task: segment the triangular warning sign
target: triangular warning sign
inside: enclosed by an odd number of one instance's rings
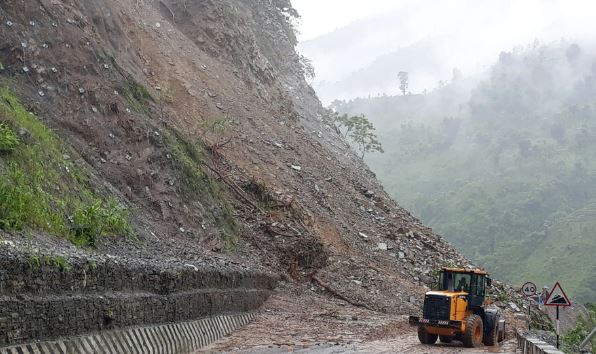
[[[546,306],[571,306],[571,302],[567,296],[558,282],[557,282],[548,296],[544,304]]]

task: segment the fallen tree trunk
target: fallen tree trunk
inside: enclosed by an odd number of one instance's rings
[[[376,311],[365,304],[356,302],[355,302],[347,298],[341,294],[332,289],[329,285],[324,282],[319,278],[315,275],[314,274],[310,277],[315,283],[322,287],[329,292],[334,296],[340,299],[349,303],[354,306],[369,309],[367,310]]]

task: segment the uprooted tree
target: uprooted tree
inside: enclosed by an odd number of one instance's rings
[[[349,116],[346,114],[340,115],[336,112],[329,110],[325,118],[328,124],[332,126],[336,132],[350,143],[355,146],[360,153],[360,158],[363,159],[366,153],[375,152],[384,153],[381,143],[378,140],[375,131],[374,125],[368,120],[366,116],[362,114],[353,116]]]

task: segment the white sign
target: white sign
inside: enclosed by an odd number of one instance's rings
[[[545,302],[545,306],[571,306],[571,302],[567,296],[558,282],[557,282],[548,296]]]
[[[531,282],[526,282],[522,287],[522,293],[526,296],[532,296],[536,294],[536,286],[535,284]]]

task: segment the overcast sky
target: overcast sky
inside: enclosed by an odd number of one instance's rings
[[[405,7],[415,0],[292,0],[293,6],[298,10],[302,17],[300,29],[300,40],[305,41],[347,25],[354,21]],[[474,0],[474,2],[486,4],[488,9],[495,5],[509,9],[509,16],[502,19],[502,25],[520,30],[529,29],[535,24],[549,22],[560,22],[564,29],[580,27],[584,29],[591,27],[596,15],[596,1],[591,0]],[[469,16],[483,16],[482,10],[478,13],[468,12],[470,1],[450,0],[435,0],[444,11],[446,3],[452,11],[437,13],[436,9],[428,7],[428,19],[456,17],[462,14]],[[420,27],[429,27],[423,22]],[[592,27],[596,32],[596,24]]]
[[[313,61],[317,75],[314,86],[321,95],[320,84],[339,82],[354,73],[364,69],[382,55],[414,46],[425,41],[433,42],[437,49],[427,52],[428,58],[423,58],[425,52],[413,57],[411,64],[399,63],[404,71],[417,70],[411,87],[414,92],[432,88],[439,80],[449,80],[453,68],[461,69],[465,75],[475,75],[483,71],[496,61],[501,51],[510,51],[517,46],[525,46],[538,39],[542,44],[564,39],[596,44],[596,0],[365,0],[292,0],[293,5],[302,16],[299,26],[301,44],[298,49]],[[432,55],[435,63],[439,59],[440,68],[431,62],[432,67],[421,67]],[[380,87],[368,93],[390,92]],[[337,29],[346,28],[350,28],[327,35]],[[326,94],[324,99],[334,98],[330,96]]]
[[[308,40],[332,31],[337,28],[343,27],[354,21],[390,10],[398,8],[411,0],[371,0],[367,1],[355,0],[292,0],[293,5],[301,15],[302,19],[300,29],[300,41]]]

